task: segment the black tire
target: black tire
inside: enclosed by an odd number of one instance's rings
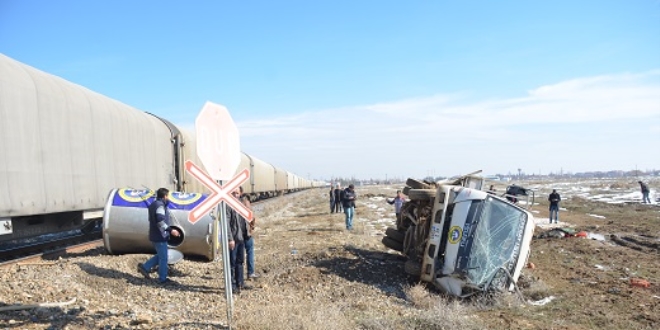
[[[401,252],[403,249],[402,243],[398,242],[387,236],[385,236],[384,238],[383,236],[382,242],[385,246],[393,250],[395,250]]]
[[[436,189],[411,189],[408,194],[409,198],[412,200],[419,200],[426,201],[434,198],[436,193]]]
[[[415,276],[420,276],[422,272],[422,264],[416,261],[410,259],[405,262],[404,266],[404,270],[407,274]]]
[[[414,235],[415,227],[413,226],[409,226],[404,236],[404,240],[402,246],[402,251],[406,254],[412,249],[414,248],[415,240]]]
[[[405,236],[405,233],[397,230],[395,227],[388,227],[385,232],[386,236],[402,244]]]
[[[405,184],[413,189],[426,189],[430,188],[430,185],[427,184],[418,180],[412,178],[408,178]]]

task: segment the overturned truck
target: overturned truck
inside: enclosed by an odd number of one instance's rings
[[[498,196],[483,190],[484,178],[473,174],[434,183],[408,179],[407,186],[403,191],[409,199],[403,206],[395,227],[388,227],[382,241],[385,246],[403,253],[407,258],[404,269],[409,274],[418,277],[422,281],[431,283],[440,290],[455,296],[466,297],[480,292],[513,290],[530,253],[530,246],[535,225],[532,214],[527,210],[506,200],[507,195]]]

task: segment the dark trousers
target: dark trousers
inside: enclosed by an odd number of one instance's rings
[[[337,213],[342,212],[343,208],[342,207],[342,203],[340,201],[336,201],[335,204],[335,212]]]
[[[244,269],[245,251],[245,247],[244,242],[235,242],[235,246],[233,250],[230,251],[230,261],[232,276],[233,281],[239,288],[244,286]]]

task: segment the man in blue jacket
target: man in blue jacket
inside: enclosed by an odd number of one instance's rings
[[[177,229],[171,227],[169,210],[167,206],[169,203],[168,194],[169,196],[169,190],[165,188],[159,188],[156,193],[156,200],[148,206],[149,222],[149,239],[152,243],[157,253],[143,264],[138,264],[138,271],[146,278],[150,278],[149,271],[158,265],[159,283],[164,284],[171,281],[167,279],[168,269],[168,240],[170,235],[177,237],[180,235]]]

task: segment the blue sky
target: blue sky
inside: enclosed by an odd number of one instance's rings
[[[238,126],[243,151],[300,175],[328,179],[336,176],[372,178],[459,174],[481,169],[490,174],[513,172],[539,173],[621,169],[660,169],[660,59],[660,1],[461,1],[242,1],[66,1],[0,0],[0,52],[17,60],[188,128],[207,100],[227,106]]]

